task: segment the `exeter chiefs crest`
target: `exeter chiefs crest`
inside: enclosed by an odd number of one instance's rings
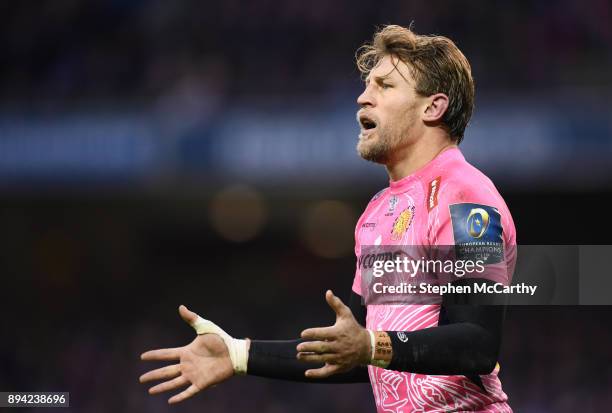
[[[415,206],[410,206],[403,210],[396,219],[393,225],[392,230],[391,238],[396,241],[400,240],[408,230],[414,218]]]

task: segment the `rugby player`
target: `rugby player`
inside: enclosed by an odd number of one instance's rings
[[[178,313],[197,331],[196,339],[184,347],[154,350],[142,354],[141,359],[173,361],[171,365],[148,372],[140,377],[141,382],[163,380],[148,391],[152,394],[183,388],[168,401],[174,404],[235,375],[245,374],[298,381],[334,383],[371,382],[377,410],[383,412],[512,412],[498,377],[500,367],[497,362],[505,307],[477,305],[468,298],[459,303],[450,295],[433,304],[381,304],[363,303],[362,269],[358,262],[348,307],[329,290],[325,299],[337,315],[334,326],[304,329],[300,340],[270,341],[233,338],[216,325],[181,306]],[[452,41],[445,37],[417,35],[407,28],[389,24],[377,32],[371,42],[358,50],[357,64],[365,79],[365,89],[356,101],[360,108],[356,116],[361,127],[357,149],[364,159],[384,165],[390,177],[390,186],[374,196],[356,225],[354,251],[359,258],[365,245],[471,246],[480,243],[499,248],[489,258],[505,264],[506,272],[496,279],[475,279],[482,283],[501,282],[508,284],[515,262],[515,229],[508,208],[491,181],[466,161],[458,147],[472,113],[474,102],[474,83],[468,61]]]

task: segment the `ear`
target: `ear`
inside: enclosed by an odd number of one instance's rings
[[[445,113],[448,108],[449,101],[448,96],[442,93],[438,93],[428,97],[428,101],[429,103],[425,109],[423,116],[423,120],[426,122],[436,122],[441,121]]]

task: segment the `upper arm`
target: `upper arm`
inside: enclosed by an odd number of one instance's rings
[[[428,223],[428,239],[431,245],[438,247],[442,251],[450,250],[457,260],[481,260],[484,264],[486,269],[484,273],[473,274],[466,277],[476,277],[502,283],[506,285],[510,284],[516,258],[515,232],[512,218],[502,198],[493,187],[486,184],[470,184],[449,180],[440,187],[438,204],[435,209],[430,212]]]

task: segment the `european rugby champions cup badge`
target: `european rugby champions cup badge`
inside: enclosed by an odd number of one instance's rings
[[[499,212],[496,208],[487,205],[468,203],[449,205],[450,211],[457,258],[462,259],[482,260],[487,264],[493,264],[503,261],[503,231],[501,223],[501,216]]]

